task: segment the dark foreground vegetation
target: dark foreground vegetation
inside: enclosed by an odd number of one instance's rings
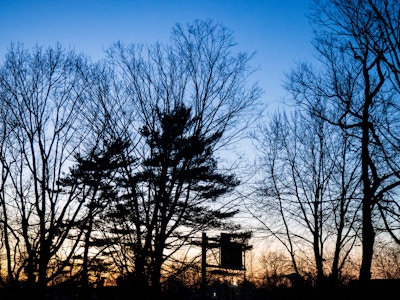
[[[236,300],[275,300],[303,299],[307,300],[328,299],[359,299],[367,297],[370,299],[390,299],[399,293],[400,289],[400,281],[397,279],[389,279],[385,280],[371,280],[366,286],[362,287],[357,280],[338,288],[334,288],[324,285],[318,287],[314,287],[306,285],[278,287],[257,287],[251,283],[234,286],[227,284],[214,284],[207,287],[205,297],[202,293],[200,289],[196,289],[181,287],[164,291],[161,296],[156,296],[149,291],[145,291],[137,287],[120,287],[114,286],[93,288],[48,287],[44,290],[23,287],[7,288],[0,289],[0,299],[9,300],[23,299],[80,300],[126,300],[130,299],[145,300],[157,299],[164,300],[201,300],[205,299],[209,300],[213,299]]]

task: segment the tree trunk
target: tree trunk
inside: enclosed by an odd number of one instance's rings
[[[361,155],[362,165],[363,198],[362,205],[362,256],[362,260],[359,277],[361,284],[363,285],[369,281],[371,277],[371,269],[375,236],[374,229],[372,223],[372,198],[373,192],[371,189],[371,181],[369,173],[370,154],[369,153],[369,128],[368,124],[369,116],[369,109],[372,102],[370,97],[366,97],[363,114],[362,135],[361,145],[362,149]],[[366,88],[369,88],[368,84]]]

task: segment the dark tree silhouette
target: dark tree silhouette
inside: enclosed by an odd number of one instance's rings
[[[1,67],[0,76],[1,127],[7,135],[3,136],[2,145],[7,147],[7,151],[3,151],[2,162],[9,175],[6,179],[7,191],[7,199],[3,198],[3,215],[8,221],[5,241],[7,245],[7,264],[9,282],[26,280],[28,286],[38,286],[42,288],[64,271],[77,246],[78,241],[65,248],[65,242],[72,228],[67,225],[79,219],[82,204],[73,198],[63,197],[59,191],[58,180],[62,172],[66,171],[74,150],[81,144],[86,132],[84,128],[79,129],[77,117],[83,104],[84,93],[88,87],[82,76],[87,73],[87,61],[83,56],[65,50],[59,45],[53,48],[44,49],[38,46],[30,52],[26,50],[19,44],[12,44]]]
[[[314,278],[317,285],[322,286],[329,282],[331,286],[338,285],[349,266],[349,257],[354,248],[355,243],[358,242],[360,205],[355,199],[359,198],[360,190],[359,170],[355,168],[357,160],[352,153],[348,137],[331,125],[312,113],[298,108],[292,114],[276,113],[269,124],[261,128],[256,136],[256,143],[260,181],[256,188],[257,196],[249,206],[249,210],[262,225],[260,229],[271,235],[274,241],[285,250],[290,258],[293,273]],[[297,93],[288,86],[290,92]]]
[[[107,257],[108,249],[114,242],[104,232],[104,223],[102,218],[108,206],[117,201],[118,193],[118,182],[120,179],[120,170],[128,165],[133,164],[134,160],[125,155],[129,146],[129,140],[122,141],[120,138],[113,140],[111,138],[98,143],[85,157],[77,152],[76,156],[76,165],[70,169],[70,173],[67,177],[60,179],[60,184],[63,188],[63,193],[70,195],[75,195],[85,206],[85,211],[84,216],[79,222],[75,222],[74,227],[76,231],[76,235],[69,235],[74,239],[81,239],[82,243],[80,246],[82,254],[74,257],[73,273],[75,278],[76,285],[86,288],[100,279],[99,277],[109,275],[110,269],[107,265],[109,260]],[[99,266],[103,266],[103,273],[97,274]],[[68,280],[72,281],[73,277]]]
[[[202,231],[225,226],[223,221],[234,215],[238,207],[229,194],[238,183],[231,168],[227,163],[233,152],[224,151],[241,137],[243,133],[262,110],[258,110],[257,101],[261,92],[257,85],[247,86],[247,81],[254,70],[248,65],[252,56],[245,53],[233,54],[235,43],[231,32],[224,27],[209,20],[197,20],[184,27],[178,23],[172,30],[171,43],[167,45],[157,44],[153,46],[114,44],[108,51],[110,64],[114,67],[113,72],[123,113],[110,117],[122,121],[135,146],[133,157],[139,158],[138,169],[125,171],[127,191],[120,198],[125,203],[116,207],[121,223],[109,221],[119,227],[111,230],[120,234],[120,241],[129,246],[113,252],[121,274],[136,278],[140,287],[151,286],[155,291],[160,292],[162,282],[173,268],[169,268],[178,251],[189,245],[189,239],[200,235]]]
[[[262,92],[256,84],[247,86],[254,69],[248,65],[253,55],[232,52],[235,44],[231,30],[209,20],[203,21],[196,20],[185,27],[178,24],[173,28],[170,45],[134,46],[125,47],[120,42],[110,47],[108,59],[94,64],[85,57],[63,49],[60,45],[46,49],[36,46],[31,53],[19,45],[11,45],[0,70],[0,124],[1,202],[2,240],[9,283],[26,281],[27,286],[44,288],[48,285],[70,280],[85,286],[93,282],[92,275],[106,265],[110,276],[116,273],[122,277],[133,275],[141,282],[159,292],[178,251],[191,244],[189,240],[204,231],[219,228],[231,230],[239,227],[228,220],[239,210],[230,193],[239,183],[230,164],[233,146],[261,111],[256,104]]]
[[[213,156],[212,148],[220,137],[220,132],[207,136],[202,135],[197,131],[192,131],[197,119],[191,117],[191,110],[182,104],[168,113],[157,112],[158,119],[151,132],[147,126],[142,127],[141,132],[149,148],[148,155],[139,163],[142,167],[140,172],[135,173],[128,177],[124,185],[128,190],[120,196],[119,200],[111,212],[114,217],[112,224],[120,224],[113,231],[119,233],[126,243],[121,245],[128,248],[131,252],[134,271],[132,272],[136,288],[143,291],[143,295],[149,292],[144,288],[150,284],[154,293],[161,291],[160,281],[164,262],[171,258],[175,251],[188,242],[190,238],[196,233],[214,228],[221,228],[227,220],[236,214],[238,210],[222,211],[211,207],[217,198],[230,192],[238,183],[234,176],[220,173],[217,168],[217,163]]]
[[[398,192],[400,181],[400,170],[398,166],[400,155],[398,148],[399,119],[398,58],[398,34],[400,26],[398,15],[400,7],[398,1],[375,0],[367,1],[330,0],[326,1],[316,1],[311,18],[316,33],[315,44],[321,69],[316,70],[305,64],[291,74],[292,89],[297,91],[296,102],[307,107],[317,116],[341,129],[350,137],[354,153],[358,153],[360,163],[353,167],[360,167],[362,186],[362,261],[359,273],[359,280],[366,285],[371,278],[371,271],[376,235],[385,231],[393,234],[398,229],[398,210],[399,204],[395,196]],[[325,101],[327,109],[322,114],[315,99]]]

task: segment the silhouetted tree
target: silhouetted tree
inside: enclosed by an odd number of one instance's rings
[[[21,46],[12,44],[1,66],[0,77],[1,126],[8,135],[3,137],[2,145],[6,145],[8,151],[3,151],[2,165],[8,173],[5,184],[7,197],[3,201],[2,213],[7,226],[3,239],[7,244],[7,268],[11,282],[13,271],[14,280],[26,279],[29,286],[36,284],[43,287],[63,270],[77,246],[78,241],[65,247],[65,242],[70,232],[71,224],[80,218],[80,210],[83,204],[74,198],[61,195],[58,180],[62,172],[67,170],[67,165],[85,135],[84,127],[79,128],[78,116],[85,99],[85,91],[88,87],[83,77],[87,69],[87,63],[84,57],[65,50],[59,45],[45,50],[37,46],[30,53]]]
[[[168,272],[168,263],[177,251],[188,244],[190,238],[203,231],[215,228],[224,228],[224,223],[237,212],[237,207],[227,196],[238,183],[234,173],[220,167],[224,162],[214,156],[232,143],[253,119],[260,90],[256,85],[247,87],[247,80],[253,71],[248,65],[251,56],[241,53],[235,55],[231,52],[234,44],[231,31],[209,20],[193,22],[186,27],[177,24],[172,30],[171,45],[163,46],[159,44],[145,48],[139,45],[126,46],[118,43],[108,50],[110,60],[123,83],[118,85],[125,88],[122,94],[130,100],[126,102],[124,118],[131,118],[131,130],[136,148],[134,156],[139,159],[139,170],[126,170],[126,191],[120,198],[123,202],[115,207],[114,216],[119,216],[120,222],[108,222],[119,226],[112,231],[119,234],[125,250],[115,251],[121,267],[126,269],[121,274],[133,274],[140,287],[151,286],[156,292],[160,292],[163,273]],[[129,270],[126,263],[128,257],[132,266]],[[135,135],[140,128],[140,136]],[[227,199],[222,201],[222,195]]]
[[[343,130],[350,139],[354,152],[359,155],[360,163],[353,167],[360,167],[362,186],[362,262],[358,278],[365,283],[371,278],[371,270],[376,234],[385,230],[393,233],[397,228],[398,213],[396,213],[399,204],[394,197],[398,191],[400,170],[398,166],[400,152],[398,150],[399,117],[398,68],[398,38],[399,23],[398,14],[400,7],[397,1],[376,0],[366,1],[331,0],[329,1],[315,1],[314,14],[310,17],[316,32],[315,46],[317,51],[321,69],[317,71],[304,64],[297,71],[291,74],[292,89],[299,91],[295,98],[299,104],[306,105],[319,117]],[[317,108],[316,100],[324,99],[327,108],[323,115]]]
[[[110,137],[106,140],[101,140],[84,158],[82,154],[76,153],[76,165],[70,169],[69,175],[64,178],[60,179],[60,184],[63,188],[63,192],[69,195],[76,195],[80,202],[85,203],[85,211],[84,216],[80,221],[75,223],[76,235],[70,235],[70,237],[76,239],[82,236],[82,243],[80,246],[80,255],[75,256],[75,262],[73,266],[77,284],[85,288],[94,283],[98,276],[94,276],[93,273],[97,273],[99,266],[103,265],[103,276],[109,275],[110,270],[107,265],[109,259],[107,256],[109,247],[115,243],[104,231],[104,221],[102,218],[107,210],[107,207],[117,201],[118,193],[118,183],[121,176],[120,170],[128,165],[133,164],[135,162],[126,154],[129,147],[129,140],[113,139]]]
[[[126,240],[126,245],[132,252],[135,279],[139,287],[145,287],[149,282],[155,291],[160,290],[160,283],[162,267],[165,261],[169,259],[179,247],[186,243],[194,233],[213,228],[220,228],[227,219],[235,215],[238,210],[232,210],[224,212],[209,207],[219,197],[226,194],[236,186],[238,182],[233,175],[225,175],[218,172],[217,164],[213,156],[212,148],[220,137],[220,133],[205,137],[191,132],[196,121],[190,116],[190,109],[181,106],[167,114],[159,113],[159,119],[152,132],[145,126],[140,130],[149,148],[148,154],[140,163],[141,171],[133,174],[126,182],[124,186],[128,189],[126,193],[120,195],[120,199],[111,213],[113,214],[114,233],[118,232],[121,236],[119,240]]]
[[[7,184],[10,174],[10,162],[7,157],[10,157],[10,144],[12,144],[12,139],[8,132],[10,128],[6,124],[7,121],[6,116],[7,115],[2,105],[0,115],[2,119],[0,123],[1,132],[0,137],[0,167],[1,171],[0,192],[0,201],[1,205],[0,212],[0,227],[2,239],[1,243],[5,249],[6,271],[1,276],[3,283],[3,276],[5,276],[5,280],[9,285],[13,285],[15,278],[12,255],[12,245],[9,237],[14,234],[12,225],[13,221],[9,215],[7,191]]]
[[[334,131],[334,127],[321,119],[305,111],[296,110],[290,117],[284,113],[277,113],[268,126],[261,127],[256,142],[258,162],[257,168],[260,172],[260,182],[258,186],[257,198],[250,207],[250,211],[262,223],[262,228],[272,235],[284,248],[290,256],[292,263],[292,272],[301,275],[315,275],[318,284],[323,284],[328,276],[332,283],[338,284],[342,272],[348,262],[347,259],[356,241],[359,228],[359,202],[353,200],[359,194],[359,174],[353,170],[355,161],[351,154],[348,138]],[[305,264],[313,253],[312,263]]]

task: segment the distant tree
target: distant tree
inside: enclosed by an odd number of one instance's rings
[[[347,259],[356,241],[359,228],[359,203],[357,199],[359,191],[359,179],[357,169],[353,169],[354,163],[348,138],[334,131],[331,125],[307,111],[296,110],[293,114],[277,113],[268,126],[263,126],[256,136],[256,143],[258,162],[257,166],[260,176],[260,182],[257,186],[257,198],[249,207],[250,213],[262,223],[261,230],[268,232],[288,252],[292,265],[291,273],[314,276],[318,284],[323,284],[328,277],[332,283],[338,284],[342,271],[346,265]],[[303,265],[307,260],[309,265]],[[351,168],[346,167],[350,164]]]
[[[268,289],[272,289],[277,287],[281,284],[284,279],[284,276],[288,275],[293,273],[292,260],[286,253],[282,252],[271,251],[263,254],[260,263],[262,267],[262,282]]]
[[[127,258],[133,267],[121,274],[132,275],[141,288],[150,285],[157,294],[161,289],[162,276],[168,271],[168,263],[177,251],[189,243],[192,238],[203,231],[219,228],[229,230],[228,220],[238,212],[237,207],[229,198],[229,194],[239,183],[234,173],[220,168],[223,162],[214,156],[224,147],[232,143],[253,119],[256,102],[260,95],[260,90],[256,85],[247,87],[247,81],[253,70],[248,65],[252,56],[242,53],[232,54],[234,43],[231,31],[208,20],[192,22],[185,28],[178,24],[173,28],[170,46],[157,45],[145,48],[137,45],[125,46],[118,43],[108,50],[110,62],[115,66],[115,74],[119,74],[129,100],[124,117],[132,120],[131,131],[136,140],[136,150],[134,157],[138,158],[139,170],[126,170],[126,192],[121,194],[120,201],[113,208],[114,221],[108,223],[118,227],[112,229],[114,233],[119,235],[123,249],[114,252],[118,257],[121,267],[127,268]],[[227,198],[224,202],[220,200],[223,196]]]
[[[384,240],[380,241],[378,240],[374,248],[375,256],[373,261],[372,270],[375,276],[379,278],[386,279],[400,279],[400,251],[398,243],[388,242]]]

